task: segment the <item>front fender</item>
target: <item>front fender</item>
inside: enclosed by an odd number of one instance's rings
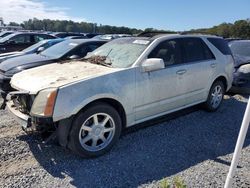
[[[132,67],[132,69],[127,69],[106,75],[105,75],[87,80],[85,80],[69,85],[59,88],[59,89],[54,109],[53,118],[54,122],[71,117],[71,116],[76,114],[83,108],[88,104],[96,100],[106,98],[115,100],[122,104],[126,114],[132,114],[134,109],[135,99],[135,71]]]

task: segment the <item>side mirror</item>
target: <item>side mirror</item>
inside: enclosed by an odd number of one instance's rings
[[[145,60],[142,64],[142,71],[145,72],[149,72],[158,70],[166,68],[165,67],[165,65],[163,59],[157,58],[152,58]]]
[[[81,57],[77,55],[73,55],[68,58],[71,59],[71,60],[80,58]]]
[[[39,53],[45,50],[45,48],[44,47],[40,47],[37,49],[37,53]]]

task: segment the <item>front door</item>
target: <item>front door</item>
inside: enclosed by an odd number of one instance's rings
[[[151,118],[179,108],[185,104],[185,92],[184,81],[185,73],[183,69],[181,52],[181,47],[179,38],[162,42],[151,52],[148,58],[159,58],[163,59],[165,64],[165,68],[157,71],[149,72],[141,72],[139,67],[137,68],[136,75],[136,105],[135,109],[136,113],[136,122],[139,122],[148,118]]]

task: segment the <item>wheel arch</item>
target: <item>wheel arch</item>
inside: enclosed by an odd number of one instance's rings
[[[69,117],[58,121],[57,131],[56,132],[58,140],[60,145],[64,147],[68,147],[69,139],[69,134],[72,128],[72,125],[77,115],[78,114],[82,112],[91,106],[100,103],[105,103],[111,106],[115,109],[116,109],[119,114],[121,118],[122,124],[122,129],[125,129],[127,123],[126,112],[122,104],[117,100],[113,98],[105,97],[103,98],[98,98],[87,103],[81,108]]]
[[[222,81],[222,82],[225,87],[225,91],[229,90],[228,89],[228,84],[227,77],[224,75],[219,75],[221,76],[217,76],[214,80],[212,80],[211,84],[207,86],[207,91],[206,100],[208,98],[209,94],[210,91],[213,85],[216,81]]]
[[[213,84],[217,81],[222,81],[222,82],[224,86],[226,91],[227,91],[228,87],[228,82],[226,76],[222,75],[218,76],[212,83],[210,88],[211,88]]]
[[[127,123],[126,112],[122,104],[116,99],[108,97],[103,97],[105,98],[99,98],[91,101],[85,104],[75,115],[81,112],[83,112],[83,111],[91,106],[92,106],[98,103],[105,103],[111,106],[115,109],[116,109],[120,116],[122,121],[122,126],[123,130],[125,128]]]

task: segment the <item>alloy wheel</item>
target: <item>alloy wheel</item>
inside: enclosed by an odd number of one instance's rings
[[[215,86],[211,95],[212,99],[211,97],[211,105],[214,107],[212,108],[217,108],[220,104],[222,100],[223,96],[223,90],[221,86],[220,85],[216,85],[218,86]]]
[[[87,119],[82,125],[79,134],[79,140],[82,147],[88,151],[92,151],[93,152],[98,151],[106,147],[111,142],[113,137],[114,137],[115,131],[115,124],[113,118],[109,115],[105,113],[96,113]]]

